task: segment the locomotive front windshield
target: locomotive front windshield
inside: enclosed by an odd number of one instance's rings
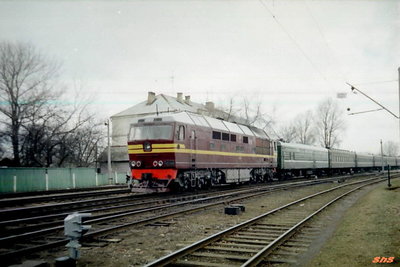
[[[172,125],[162,125],[134,126],[132,125],[130,129],[129,136],[128,135],[130,141],[137,140],[150,140],[167,139],[167,140],[171,139],[172,133]]]

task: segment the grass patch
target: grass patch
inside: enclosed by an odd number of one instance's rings
[[[391,180],[392,187],[389,189],[386,184],[382,184],[363,197],[353,206],[347,211],[342,221],[332,237],[324,246],[316,258],[311,262],[311,266],[370,266],[375,264],[373,262],[376,257],[395,257],[393,264],[400,263],[400,179]]]

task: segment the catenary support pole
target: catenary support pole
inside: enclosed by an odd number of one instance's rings
[[[384,168],[383,155],[383,149],[382,140],[380,140],[381,150],[381,162],[382,172],[384,172]]]
[[[112,184],[113,182],[112,172],[111,163],[111,155],[110,138],[110,120],[108,119],[106,123],[107,127],[107,142],[108,146],[107,155],[108,175],[109,179],[109,184]]]
[[[399,90],[399,150],[400,148],[400,66],[398,69],[398,74]]]

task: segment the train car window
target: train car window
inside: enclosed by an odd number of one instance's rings
[[[222,133],[222,140],[227,141],[229,141],[229,134],[227,133]]]
[[[244,136],[243,137],[243,143],[248,143],[248,137]]]
[[[185,138],[185,127],[182,125],[179,126],[178,135],[178,140],[184,140]]]
[[[236,135],[232,134],[230,136],[230,141],[235,142],[236,142]]]
[[[221,138],[221,132],[213,131],[212,133],[212,137],[213,139],[217,139],[220,140]]]

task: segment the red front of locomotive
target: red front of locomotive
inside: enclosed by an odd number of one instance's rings
[[[146,188],[152,188],[158,191],[165,191],[170,184],[177,177],[176,160],[176,155],[175,151],[180,144],[174,144],[174,123],[138,123],[131,125],[128,140],[128,149],[133,191],[141,192],[147,190],[140,190]]]

